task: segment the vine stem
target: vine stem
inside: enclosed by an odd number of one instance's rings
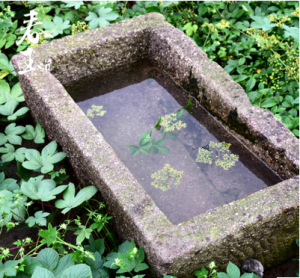
[[[19,249],[23,247],[31,246],[38,243],[38,241],[36,242],[24,245],[18,247],[10,248],[9,251],[15,250]],[[5,251],[0,251],[0,254],[3,252]]]

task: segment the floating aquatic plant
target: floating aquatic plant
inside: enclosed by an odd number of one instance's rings
[[[160,170],[151,175],[151,179],[156,179],[150,184],[153,186],[162,190],[163,191],[169,190],[171,185],[173,184],[175,185],[179,185],[183,174],[183,171],[178,171],[173,168],[168,164],[166,164],[163,169]]]
[[[239,156],[234,154],[230,153],[229,149],[231,145],[232,144],[224,142],[216,143],[210,140],[209,147],[216,150],[218,154],[214,157],[212,156],[214,152],[203,148],[199,148],[198,157],[197,155],[196,162],[200,162],[210,164],[212,164],[213,158],[216,158],[215,163],[217,166],[221,166],[224,170],[228,170],[230,167],[234,166],[236,161],[238,161]],[[223,155],[221,158],[221,153],[223,153]]]
[[[186,123],[183,123],[179,118],[183,116],[184,110],[190,111],[191,105],[193,100],[190,98],[186,107],[182,107],[175,112],[164,116],[159,118],[155,125],[156,126],[151,127],[150,131],[143,134],[140,139],[139,146],[133,145],[127,146],[132,152],[132,156],[138,155],[140,153],[148,154],[152,153],[157,154],[160,152],[165,153],[170,153],[170,151],[166,146],[161,146],[165,141],[168,136],[175,141],[177,140],[177,134],[170,132],[176,129],[179,130],[186,127]],[[152,134],[154,130],[160,130],[159,133],[164,134],[162,139],[158,140],[155,138],[151,141],[150,141]],[[165,127],[162,130],[161,127]]]
[[[179,130],[186,127],[186,123],[184,123],[180,120],[178,120],[177,113],[173,113],[166,115],[162,117],[161,116],[161,121],[160,125],[163,126],[165,131],[174,131],[175,129]]]
[[[103,106],[100,106],[92,105],[91,109],[88,109],[87,112],[87,116],[93,118],[96,116],[105,116],[103,115],[107,112],[106,111],[101,109],[103,109]]]

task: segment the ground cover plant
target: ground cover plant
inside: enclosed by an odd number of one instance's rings
[[[21,278],[34,277],[94,277],[143,277],[148,266],[144,261],[145,255],[142,247],[137,248],[134,242],[127,241],[120,245],[106,226],[110,218],[103,210],[104,204],[91,201],[97,189],[92,185],[80,189],[80,184],[66,183],[67,177],[66,170],[61,166],[66,154],[58,150],[57,142],[47,142],[44,130],[38,121],[32,123],[27,122],[29,110],[24,103],[24,99],[16,73],[10,61],[13,55],[49,41],[104,26],[151,12],[158,12],[164,15],[167,21],[187,34],[208,56],[212,60],[222,65],[235,81],[243,86],[252,104],[269,110],[291,130],[295,136],[299,136],[299,3],[291,1],[219,1],[192,2],[188,1],[151,1],[141,2],[117,1],[0,1],[0,151],[1,155],[0,168],[0,235],[9,232],[18,226],[38,228],[36,239],[26,238],[14,242],[15,247],[0,247],[0,277],[16,277]],[[215,266],[212,262],[208,267],[194,272],[195,277],[225,278],[229,277],[240,278],[240,271],[230,262],[226,272],[218,273]],[[36,16],[42,25],[33,26],[32,31],[37,32],[39,40],[33,43],[25,35],[25,15],[34,9]],[[153,147],[151,151],[162,150],[149,144],[151,133],[140,139],[141,146],[132,146],[132,152]],[[91,111],[91,116],[98,112],[101,116],[106,112],[101,108]],[[73,209],[81,210],[79,216],[72,219]],[[252,274],[242,274],[243,278],[256,277]],[[163,123],[161,117],[153,130]],[[91,202],[97,203],[97,209],[92,209]],[[73,236],[73,242],[67,239]],[[155,141],[153,145],[160,145]]]

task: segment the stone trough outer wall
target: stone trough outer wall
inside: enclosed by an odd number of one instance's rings
[[[252,106],[244,90],[217,64],[209,60],[204,52],[188,37],[165,21],[163,15],[152,13],[146,15],[117,23],[112,25],[59,39],[34,48],[33,58],[36,63],[41,62],[51,57],[53,66],[51,73],[38,70],[18,76],[27,103],[34,117],[38,119],[46,131],[49,138],[57,141],[67,154],[74,169],[81,182],[86,185],[93,184],[98,187],[104,199],[118,234],[123,239],[134,239],[139,246],[144,246],[148,262],[160,278],[164,273],[180,277],[192,277],[192,272],[215,261],[220,270],[224,270],[230,260],[239,266],[250,257],[260,260],[265,267],[276,265],[297,254],[298,250],[295,241],[299,234],[298,221],[298,172],[299,166],[298,139],[267,110]],[[178,225],[172,225],[116,155],[109,145],[65,90],[62,84],[103,69],[139,59],[148,56],[203,103],[226,126],[271,167],[288,180],[254,193],[241,199],[206,212]],[[11,59],[17,72],[23,69],[26,58],[19,53]]]

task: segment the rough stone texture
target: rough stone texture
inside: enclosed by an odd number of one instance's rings
[[[105,27],[50,42],[34,49],[33,61],[39,62],[51,57],[53,61],[53,69],[51,73],[43,71],[35,71],[18,76],[26,101],[32,112],[46,130],[49,137],[59,143],[67,154],[77,175],[84,184],[95,184],[106,201],[109,213],[113,216],[113,222],[121,239],[132,239],[145,249],[147,260],[158,276],[169,274],[179,277],[192,277],[192,272],[214,260],[221,270],[225,268],[229,260],[240,266],[249,257],[257,259],[267,268],[296,255],[297,251],[295,240],[298,236],[298,177],[293,177],[298,174],[298,139],[269,112],[251,105],[244,90],[217,64],[208,60],[205,53],[200,50],[192,40],[166,22],[161,14],[152,13]],[[134,178],[101,135],[68,94],[61,84],[106,68],[135,60],[147,55],[207,106],[206,107],[242,140],[271,167],[279,172],[287,180],[241,199],[202,214],[178,225],[172,225]],[[25,57],[19,54],[12,59],[16,72],[20,71],[24,65]]]

